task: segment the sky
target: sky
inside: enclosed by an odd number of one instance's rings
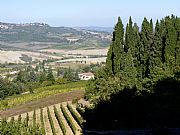
[[[124,24],[126,24],[128,20],[129,16],[132,16],[133,22],[137,22],[140,25],[144,17],[151,19],[151,18],[155,21],[164,17],[173,14],[180,17],[180,0],[0,0],[0,22],[19,23],[42,22],[46,23],[52,26],[65,26],[74,27],[93,26],[110,27],[114,27],[119,15],[121,17]]]

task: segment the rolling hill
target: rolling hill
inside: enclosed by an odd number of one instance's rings
[[[110,44],[111,40],[111,36],[112,37],[110,32],[93,30],[83,28],[83,29],[78,28],[62,27],[51,27],[50,25],[42,23],[34,23],[18,24],[6,23],[0,22],[0,43],[1,47],[5,47],[9,46],[11,47],[27,49],[36,50],[44,48],[61,48],[65,49],[72,48],[84,48],[88,47],[93,48],[106,47]]]

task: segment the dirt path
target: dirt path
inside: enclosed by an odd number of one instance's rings
[[[8,117],[13,116],[27,112],[31,111],[35,109],[41,108],[55,104],[68,101],[71,101],[76,98],[80,98],[83,97],[84,93],[85,92],[81,90],[77,90],[75,91],[69,92],[57,94],[58,95],[51,96],[41,99],[34,101],[21,105],[19,105],[13,108],[11,108],[7,110],[3,111],[0,112],[0,117]]]

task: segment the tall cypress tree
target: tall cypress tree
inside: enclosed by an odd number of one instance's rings
[[[133,27],[133,41],[134,45],[135,46],[131,47],[131,53],[133,58],[134,64],[134,65],[136,68],[138,74],[138,78],[141,78],[142,80],[142,69],[140,61],[141,61],[141,48],[143,45],[140,39],[139,29],[136,23],[135,23]]]
[[[135,67],[134,66],[133,58],[131,53],[131,49],[127,50],[129,51],[124,55],[125,62],[124,65],[124,69],[121,75],[122,75],[122,76],[126,81],[126,85],[132,88],[133,87],[136,85],[137,81],[137,71]]]
[[[160,28],[159,21],[157,20],[155,28],[155,32],[153,41],[155,41],[152,44],[150,54],[150,60],[149,58],[150,62],[149,60],[150,77],[153,78],[153,82],[155,82],[159,79],[164,75],[162,58],[162,41],[160,33]]]
[[[160,34],[160,28],[158,20],[157,20],[155,28],[154,41],[151,47],[151,55],[152,59],[151,57],[152,66],[160,66],[161,68],[162,64],[162,42]]]
[[[149,71],[149,67],[148,69],[149,65],[149,56],[150,46],[149,41],[151,32],[150,29],[150,24],[146,18],[144,18],[142,25],[141,36],[141,40],[142,44],[140,54],[141,52],[141,56],[142,72],[142,76],[144,77],[148,77]]]
[[[125,38],[125,42],[124,51],[127,52],[128,52],[129,46],[129,24],[126,25]]]
[[[165,62],[165,49],[166,45],[167,31],[165,23],[165,21],[166,20],[162,19],[159,24],[159,31],[161,40],[162,48],[161,52],[162,52],[161,58],[163,65]]]
[[[113,52],[113,43],[110,46],[109,50],[108,50],[108,53],[107,53],[107,59],[106,59],[106,70],[107,70],[107,73],[108,75],[113,75],[114,74],[114,52]],[[113,36],[114,36],[114,33],[113,33]],[[113,42],[113,41],[112,42]]]
[[[107,72],[114,74],[114,75],[118,73],[121,69],[123,64],[122,62],[124,50],[124,30],[121,18],[119,16],[118,21],[114,29],[113,36],[113,40],[108,53],[107,62],[107,66],[106,66],[109,71]]]
[[[173,21],[170,17],[166,17],[165,20],[167,31],[167,36],[165,50],[165,60],[167,69],[170,70],[175,66],[175,51],[177,40],[177,35],[176,30],[174,26]]]
[[[133,34],[133,24],[131,16],[129,19],[129,22],[126,27],[126,31],[125,36],[126,34],[125,39],[126,43],[125,44],[125,49],[124,49],[127,54],[129,48],[133,49],[132,48],[134,47]]]
[[[176,17],[175,27],[177,32],[177,42],[175,50],[176,50],[175,55],[175,59],[176,69],[177,67],[180,72],[180,18],[178,18]]]
[[[151,18],[150,23],[150,32],[153,33],[153,22]]]

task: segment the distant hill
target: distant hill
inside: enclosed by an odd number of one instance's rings
[[[80,29],[84,30],[82,29],[86,30],[89,30],[99,32],[105,32],[112,33],[113,31],[113,27],[103,27],[93,26],[90,26],[86,27],[76,27],[74,28]]]
[[[6,23],[0,22],[0,45],[10,46],[22,48],[28,49],[26,48],[40,49],[38,48],[49,47],[47,48],[54,47],[61,48],[61,47],[65,48],[69,46],[73,46],[81,48],[82,47],[106,47],[110,44],[111,40],[111,33],[106,30],[102,28],[101,29],[97,27],[97,28],[93,27],[93,28],[89,27],[85,29],[65,27],[51,27],[50,25],[43,23],[36,23],[16,24]]]

